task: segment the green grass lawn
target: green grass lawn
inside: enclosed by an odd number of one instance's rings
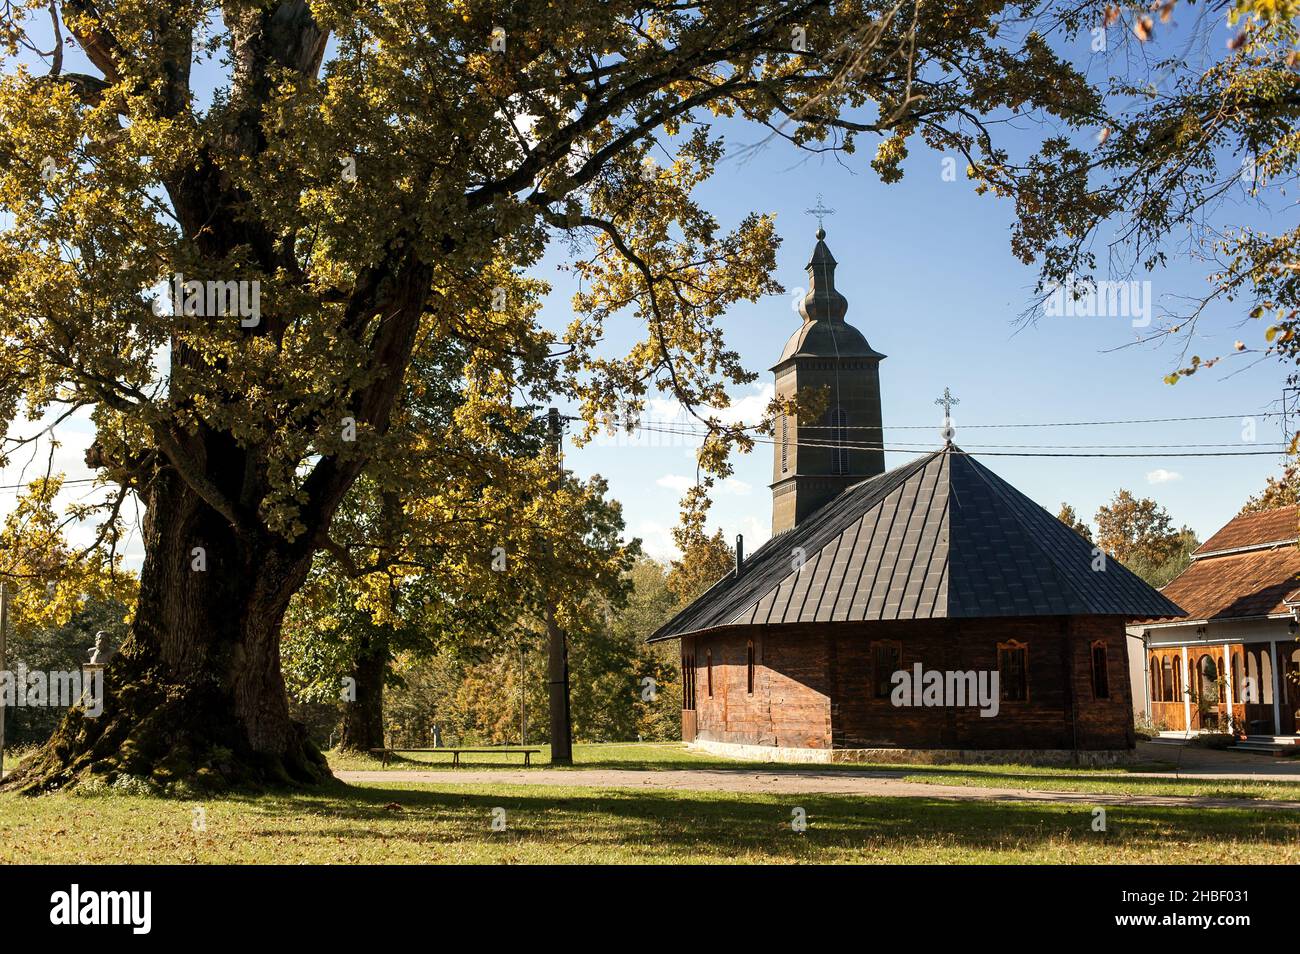
[[[120,795],[80,797],[65,793],[33,798],[0,794],[0,862],[126,863],[668,863],[909,862],[920,863],[1300,863],[1300,813],[1268,811],[1113,808],[1107,811],[1107,832],[1093,832],[1090,807],[832,796],[738,794],[498,785],[431,786],[384,783],[305,794],[184,801]],[[791,827],[792,810],[805,810],[808,830],[797,834]],[[506,830],[493,832],[492,819],[495,808],[505,809]],[[194,812],[201,807],[207,830],[194,831]]]
[[[755,763],[739,763],[735,760],[692,751],[680,742],[658,743],[589,743],[574,745],[574,765],[565,770],[597,768],[652,770],[710,767],[735,767],[739,765],[752,767]],[[442,753],[411,753],[391,757],[388,770],[416,770],[452,768],[451,755]],[[334,770],[379,770],[384,768],[380,758],[331,750],[325,754]],[[522,755],[489,754],[462,756],[462,766],[466,768],[523,768]],[[540,750],[540,755],[532,756],[532,765],[550,767],[550,744],[540,744],[527,747]],[[503,750],[523,746],[501,746]]]
[[[801,770],[884,773],[913,782],[980,787],[1014,788],[1041,791],[1084,792],[1138,795],[1175,795],[1223,798],[1256,798],[1300,801],[1300,777],[1294,782],[1239,781],[1230,779],[1174,779],[1149,776],[1150,771],[1172,769],[1172,765],[1155,763],[1105,768],[1037,767],[1018,765],[912,765],[844,763],[810,764],[743,762],[688,750],[681,742],[583,744],[574,746],[574,766],[565,770],[601,769],[658,770],[699,768],[724,769],[744,772]],[[393,758],[387,770],[451,769],[450,755],[415,753]],[[334,770],[382,770],[380,759],[330,751],[327,756]],[[522,768],[522,756],[473,755],[464,757],[463,768]],[[548,765],[550,747],[541,745],[542,755],[533,757],[533,765]]]

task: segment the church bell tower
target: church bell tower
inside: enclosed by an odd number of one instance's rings
[[[799,308],[803,323],[788,341],[779,361],[773,368],[777,398],[788,398],[805,389],[823,392],[826,399],[823,412],[817,419],[804,422],[783,414],[776,422],[773,479],[773,536],[793,528],[849,486],[884,472],[883,433],[878,363],[886,356],[872,349],[863,334],[844,320],[848,305],[846,298],[835,289],[835,270],[837,264],[825,242],[825,229],[818,227],[817,242],[807,267],[809,288]]]

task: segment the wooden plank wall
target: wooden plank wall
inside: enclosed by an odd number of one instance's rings
[[[1041,617],[951,621],[946,620],[737,627],[696,635],[697,699],[694,730],[697,738],[738,743],[817,748],[826,747],[984,748],[1109,749],[1132,747],[1133,733],[1126,639],[1122,619],[1109,617]],[[1027,702],[1001,702],[997,717],[982,718],[977,707],[895,707],[889,699],[873,698],[872,640],[895,640],[901,644],[903,669],[919,661],[928,670],[997,670],[997,644],[1012,639],[1029,644]],[[1097,639],[1106,640],[1110,697],[1093,698],[1090,646]],[[754,693],[746,692],[747,640],[755,641],[756,668]],[[708,695],[706,658],[711,650],[714,670],[714,697]]]

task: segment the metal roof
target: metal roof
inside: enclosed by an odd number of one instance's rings
[[[652,642],[722,626],[814,622],[1055,615],[1115,615],[1127,617],[1183,616],[1182,609],[1111,558],[1095,571],[1093,545],[960,449],[950,446],[849,488],[790,531],[769,540],[746,560],[739,578],[732,571],[650,637]]]

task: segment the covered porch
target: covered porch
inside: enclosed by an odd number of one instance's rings
[[[1151,722],[1163,731],[1191,734],[1201,732],[1229,732],[1238,736],[1295,736],[1300,728],[1300,689],[1294,678],[1300,667],[1300,648],[1293,638],[1235,642],[1202,642],[1168,645],[1151,645],[1147,653],[1145,680]]]

